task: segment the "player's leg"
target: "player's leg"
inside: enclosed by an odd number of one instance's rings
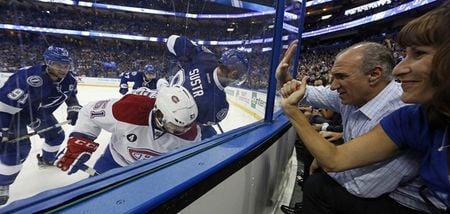
[[[40,166],[53,166],[54,162],[56,161],[57,157],[56,157],[62,143],[63,143],[65,136],[64,130],[60,127],[58,127],[53,129],[42,133],[38,136],[46,140],[43,142],[41,154],[37,154],[38,164]],[[41,116],[41,123],[39,127],[34,130],[38,131],[40,130],[54,125],[58,123],[56,119],[51,113],[45,116]]]
[[[123,167],[117,163],[114,159],[112,155],[110,150],[110,146],[107,146],[103,154],[99,157],[94,166],[94,170],[95,169],[97,173],[101,174],[109,170],[116,168]]]
[[[15,180],[22,168],[22,165],[28,156],[31,149],[31,143],[29,139],[25,139],[19,142],[11,143],[4,143],[0,144],[0,205],[4,204],[8,201],[9,197],[9,187]],[[10,128],[11,133],[14,133],[14,137],[19,137],[27,134],[26,123],[20,123],[15,127]]]

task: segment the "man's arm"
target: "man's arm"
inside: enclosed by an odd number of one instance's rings
[[[8,141],[11,136],[9,129],[11,125],[11,121],[13,116],[21,111],[24,107],[28,105],[31,98],[29,94],[26,72],[23,72],[23,70],[19,70],[8,79],[0,89],[0,142]],[[34,108],[30,110],[34,112]]]
[[[75,86],[75,90],[65,101],[65,102],[67,106],[67,115],[66,119],[71,121],[68,123],[73,126],[76,122],[77,121],[79,112],[82,107],[79,103],[76,95],[77,93],[76,88],[76,84]]]
[[[130,73],[129,72],[125,72],[121,75],[120,86],[119,93],[123,94],[123,95],[127,93],[128,91],[128,82],[130,75]]]
[[[170,53],[171,53],[176,56],[178,60],[183,61],[188,61],[193,58],[193,54],[194,55],[196,51],[198,46],[186,37],[185,36],[171,35],[167,40],[167,41],[166,45]]]
[[[290,90],[296,86],[291,86],[291,82],[287,82],[281,90],[285,92],[291,92],[282,94],[282,106],[283,110],[288,117],[299,136],[312,154],[326,171],[341,171],[371,164],[391,157],[397,149],[396,145],[387,135],[379,125],[375,127],[372,131],[345,144],[337,146],[327,141],[311,126],[309,122],[303,114],[298,108],[297,104],[300,99],[302,92]]]
[[[36,76],[30,81],[27,81],[28,77],[28,71],[23,70],[19,70],[7,80],[4,84],[0,89],[0,112],[4,112],[13,115],[21,111],[25,107],[27,107],[31,98],[29,95],[30,93],[29,88],[36,88],[36,85],[31,86],[27,84],[31,81],[34,85],[34,81],[39,82],[35,84],[42,83],[42,78]]]
[[[112,105],[117,100],[113,99],[103,100],[91,102],[81,108],[79,112],[79,116],[78,121],[74,127],[72,132],[80,133],[86,137],[95,140],[100,133],[102,129],[104,129],[109,132],[114,132],[115,126],[117,124],[117,120],[114,117],[112,111]]]

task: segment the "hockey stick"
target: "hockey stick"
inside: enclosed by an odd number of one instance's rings
[[[80,171],[81,170],[85,172],[91,176],[101,175],[99,174],[101,173],[99,173],[93,168],[92,168],[85,164],[81,164],[83,165],[80,167]]]
[[[219,129],[221,132],[221,133],[225,133],[224,132],[222,128],[218,122],[217,125]]]
[[[44,132],[46,132],[55,128],[61,127],[63,125],[67,124],[71,122],[71,120],[67,120],[62,122],[48,127],[38,131],[34,131],[30,133],[14,139],[5,142],[8,143],[14,143],[31,137],[35,135],[40,134]]]
[[[91,176],[101,175],[95,169],[87,165],[83,162],[84,163],[78,163],[80,164],[75,163],[75,165],[79,165],[78,170],[73,173],[75,173],[79,170],[83,171]],[[64,149],[60,151],[59,152],[56,156],[56,158],[59,162],[60,157],[64,155],[65,151],[66,148],[62,148]],[[55,165],[56,167],[56,163],[55,161]],[[72,174],[71,172],[69,175]],[[79,159],[75,160],[76,161]]]

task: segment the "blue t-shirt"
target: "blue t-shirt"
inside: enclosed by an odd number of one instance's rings
[[[399,148],[409,148],[417,150],[422,154],[420,162],[420,174],[429,189],[441,196],[440,198],[449,205],[450,183],[448,173],[447,158],[447,154],[448,147],[439,150],[440,147],[448,145],[448,135],[443,127],[438,128],[434,128],[430,126],[423,109],[420,105],[410,105],[399,109],[383,119],[380,122],[383,129]],[[447,198],[442,198],[442,195]]]

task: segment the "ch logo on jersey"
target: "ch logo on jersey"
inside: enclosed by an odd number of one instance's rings
[[[129,153],[131,157],[135,160],[145,160],[154,157],[162,155],[162,153],[149,149],[144,149],[128,148]]]
[[[39,76],[34,75],[29,77],[26,80],[28,85],[30,85],[32,87],[41,87],[43,83],[43,81],[41,77]]]
[[[127,141],[134,142],[138,139],[137,138],[136,134],[129,134],[125,137],[129,140]]]

